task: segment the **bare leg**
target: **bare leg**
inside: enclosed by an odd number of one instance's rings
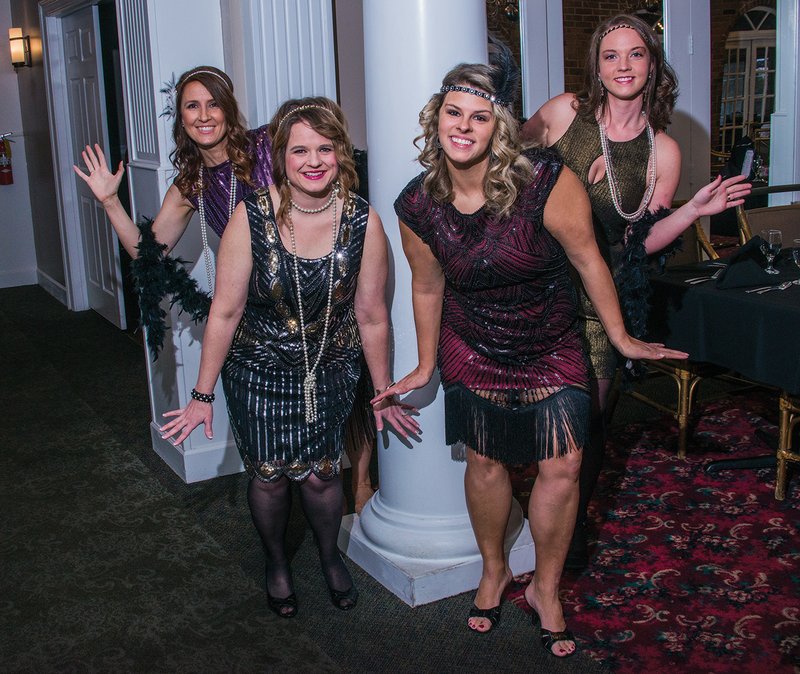
[[[475,599],[475,606],[480,609],[488,609],[499,605],[502,594],[512,575],[507,565],[504,549],[504,539],[510,513],[512,493],[508,472],[505,466],[468,449],[465,482],[466,499],[472,525],[483,563],[482,575]],[[488,618],[471,617],[468,621],[470,628],[480,632],[485,632],[492,628]]]
[[[532,491],[529,503],[529,519],[536,552],[536,568],[534,577],[525,591],[525,597],[529,604],[539,615],[542,627],[555,633],[567,629],[559,596],[559,582],[570,541],[578,503],[578,484],[581,460],[581,451],[571,451],[562,457],[547,459],[539,462],[539,472]],[[561,641],[552,646],[554,655],[561,657],[571,654],[576,648],[574,641]]]

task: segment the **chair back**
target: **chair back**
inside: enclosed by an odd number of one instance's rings
[[[737,206],[737,218],[739,225],[740,243],[744,243],[752,237],[754,232],[759,232],[764,229],[781,229],[784,241],[790,241],[796,238],[800,238],[800,203],[751,209],[747,210]]]

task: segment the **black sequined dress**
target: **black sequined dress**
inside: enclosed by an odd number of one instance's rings
[[[367,202],[353,194],[349,207],[345,205],[334,252],[318,259],[298,258],[309,361],[315,363],[324,326],[331,254],[335,255],[333,300],[327,341],[317,373],[318,421],[306,423],[303,389],[305,369],[292,256],[281,242],[268,190],[260,190],[244,199],[251,233],[253,264],[246,307],[222,370],[223,385],[235,440],[248,472],[263,480],[274,480],[284,475],[299,481],[313,472],[324,479],[340,472],[345,423],[351,411],[360,370],[361,343],[354,310],[354,301],[369,211]]]

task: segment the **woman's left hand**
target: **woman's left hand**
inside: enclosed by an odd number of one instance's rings
[[[682,360],[688,358],[689,353],[665,347],[662,343],[650,343],[628,336],[624,343],[615,347],[625,358],[636,360],[646,359],[657,360],[668,358]]]
[[[739,175],[723,180],[720,175],[708,185],[700,189],[692,198],[689,203],[697,210],[697,217],[715,215],[730,207],[734,207],[744,204],[744,198],[750,193],[752,184],[744,182],[746,176]]]
[[[372,404],[372,408],[378,433],[383,431],[386,422],[390,423],[399,435],[405,438],[411,435],[420,435],[420,426],[412,415],[418,412],[417,408],[409,404],[401,402],[396,395],[389,395]]]

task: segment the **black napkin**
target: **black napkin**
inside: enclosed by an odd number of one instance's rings
[[[717,280],[717,287],[724,289],[729,288],[764,286],[777,284],[780,279],[779,275],[767,274],[765,270],[766,262],[765,257],[760,250],[762,240],[760,236],[754,235],[745,245],[740,248],[730,257],[728,266],[724,268]]]

